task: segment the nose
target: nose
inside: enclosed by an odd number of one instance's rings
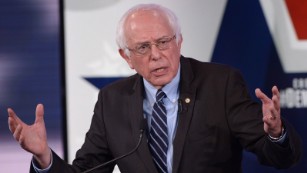
[[[150,55],[152,60],[156,61],[162,57],[160,57],[161,53],[161,49],[160,51],[155,44],[152,44],[151,47],[150,52],[151,54]]]

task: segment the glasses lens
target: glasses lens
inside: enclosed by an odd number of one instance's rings
[[[149,50],[150,44],[149,43],[146,43],[136,46],[136,49],[135,47],[136,52],[140,54],[144,54]]]
[[[152,45],[154,45],[160,50],[165,50],[169,48],[169,45],[171,41],[175,38],[175,34],[173,37],[165,37],[158,40],[153,43],[143,43],[136,46],[134,50],[133,48],[132,51],[136,51],[134,52],[140,55],[143,55],[147,53],[148,53],[148,52],[151,48]]]
[[[173,37],[162,38],[161,40],[158,40],[156,44],[159,49],[162,50],[168,49],[170,45],[170,42],[175,38],[175,34]]]

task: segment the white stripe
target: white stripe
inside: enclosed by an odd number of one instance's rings
[[[157,152],[156,150],[152,145],[151,143],[150,146],[152,149],[156,154],[164,165],[165,166],[167,166],[166,163],[160,156]],[[158,162],[156,160],[154,156],[153,158],[158,165]],[[159,167],[162,169],[160,166]]]
[[[163,151],[164,152],[163,148],[159,145],[159,141],[158,143],[155,138],[154,139],[151,133],[150,135],[151,139],[155,141],[154,142],[158,145],[162,152]],[[166,148],[167,148],[167,145],[163,139],[162,141]],[[158,134],[157,136],[161,139],[161,138]]]
[[[156,103],[158,107],[165,116],[166,116],[166,111],[165,113],[166,109],[165,111],[158,103]]]
[[[152,119],[153,121],[163,133],[166,137],[168,137],[167,132],[165,132],[162,128],[159,123],[158,124],[154,118]],[[167,126],[165,126],[166,128],[167,130]],[[158,136],[160,136],[159,134]],[[165,124],[164,123],[164,125],[165,125]],[[153,127],[153,129],[154,129],[154,128]],[[157,134],[158,134],[158,133],[157,132]]]
[[[153,109],[153,110],[157,116],[163,123],[166,127],[167,126],[166,122],[160,117],[162,116],[159,116],[159,115],[155,109]],[[166,114],[163,115],[166,117]],[[163,112],[162,111],[162,113],[163,113]]]
[[[165,171],[156,160],[154,157],[153,158],[158,167],[160,168],[161,171],[163,171],[164,173],[167,173],[167,172],[165,172]],[[167,166],[164,167],[167,169]],[[164,163],[164,162],[163,163]],[[165,164],[164,164],[165,165]]]
[[[152,150],[155,150],[153,151],[157,154],[155,155],[158,155],[161,161],[164,162],[162,158],[161,157],[161,156],[153,145],[153,143],[151,143],[150,146]],[[167,157],[167,154],[164,152],[162,152],[165,157]]]

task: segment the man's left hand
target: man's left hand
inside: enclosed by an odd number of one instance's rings
[[[282,123],[280,115],[280,95],[277,87],[275,86],[273,87],[272,88],[272,97],[271,99],[266,95],[258,88],[255,91],[256,96],[261,100],[262,104],[263,119],[264,125],[264,131],[272,137],[277,138],[281,136],[282,132]]]

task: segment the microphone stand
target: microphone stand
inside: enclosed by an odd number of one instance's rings
[[[140,129],[140,134],[138,142],[135,148],[129,152],[125,154],[115,158],[109,161],[98,165],[94,167],[83,172],[81,173],[88,173],[92,171],[101,167],[107,166],[108,165],[114,162],[130,155],[136,151],[141,143],[144,131],[144,129]]]

